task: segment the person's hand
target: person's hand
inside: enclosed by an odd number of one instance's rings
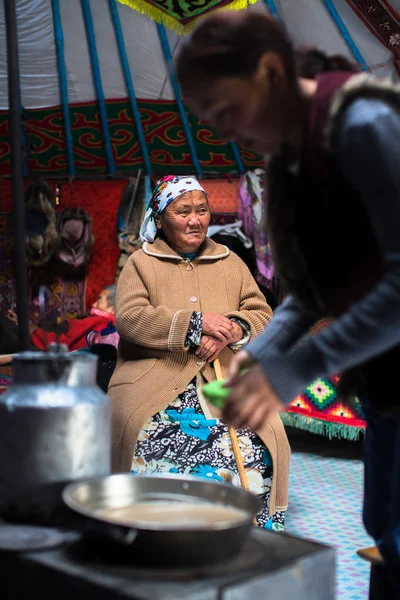
[[[226,341],[227,344],[234,343],[235,333],[235,326],[236,324],[226,317],[217,313],[209,312],[205,312],[202,316],[202,331],[204,335],[211,336],[222,342]],[[238,325],[239,329],[241,329]]]
[[[239,341],[243,338],[244,334],[242,327],[236,323],[234,322],[232,322],[233,326],[233,338],[230,343],[231,344],[235,343]]]
[[[227,387],[233,386],[238,382],[240,375],[243,370],[248,368],[254,364],[254,362],[250,354],[246,350],[242,350],[235,354],[234,358],[230,361],[227,379],[225,385]]]
[[[228,341],[221,341],[211,336],[203,335],[201,339],[201,343],[196,350],[195,353],[199,358],[208,362],[214,361],[222,350],[228,345]]]
[[[239,375],[240,369],[249,364],[250,356],[247,352],[240,352],[234,359],[238,359],[230,370],[230,375],[225,385],[231,387],[231,393],[223,410],[222,417],[228,424],[238,429],[242,427],[247,426],[256,431],[267,421],[270,416],[278,411],[283,410],[284,406],[268,381],[260,364],[256,363],[251,366],[243,375]]]

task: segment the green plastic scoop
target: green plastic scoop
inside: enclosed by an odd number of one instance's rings
[[[206,399],[215,407],[219,409],[223,408],[230,393],[230,389],[228,386],[227,388],[223,387],[225,380],[215,380],[208,383],[204,384],[202,391]]]

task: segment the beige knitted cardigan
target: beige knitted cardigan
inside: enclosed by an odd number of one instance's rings
[[[230,317],[237,316],[249,325],[252,338],[261,332],[271,318],[272,312],[247,268],[238,256],[207,238],[195,260],[188,264],[160,238],[152,244],[146,244],[129,258],[119,278],[116,297],[116,326],[121,337],[116,368],[109,385],[109,393],[112,403],[113,427],[113,472],[129,471],[137,438],[142,427],[149,418],[166,407],[171,400],[183,391],[199,370],[208,382],[216,377],[212,366],[197,358],[192,349],[185,348],[184,344],[191,316],[193,311],[216,312]],[[290,449],[281,418],[277,414],[257,432],[271,453],[273,464],[273,475],[270,502],[270,514],[287,507]],[[221,365],[225,374],[234,351],[227,347],[220,354]],[[217,412],[210,406],[211,414],[218,416]]]

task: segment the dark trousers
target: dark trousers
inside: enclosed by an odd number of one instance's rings
[[[18,352],[18,328],[16,324],[5,316],[4,314],[0,312],[0,354],[12,354]]]
[[[400,414],[390,417],[380,417],[369,404],[367,400],[363,398],[362,405],[367,423],[367,428],[365,442],[365,481],[363,517],[366,530],[374,539],[385,561],[385,567],[376,570],[375,577],[379,579],[373,583],[378,590],[381,584],[386,600],[400,598]]]
[[[7,318],[4,314],[0,312],[0,354],[13,354],[18,352],[18,326],[11,320]],[[29,346],[29,350],[38,350],[30,341]]]

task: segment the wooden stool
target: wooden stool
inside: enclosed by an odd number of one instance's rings
[[[375,545],[371,547],[365,548],[357,551],[357,555],[368,562],[372,565],[378,564],[382,565],[384,562],[379,550]]]
[[[396,594],[393,588],[382,556],[379,550],[376,546],[373,546],[356,551],[358,556],[370,563],[371,566],[370,573],[369,600],[396,600]]]

